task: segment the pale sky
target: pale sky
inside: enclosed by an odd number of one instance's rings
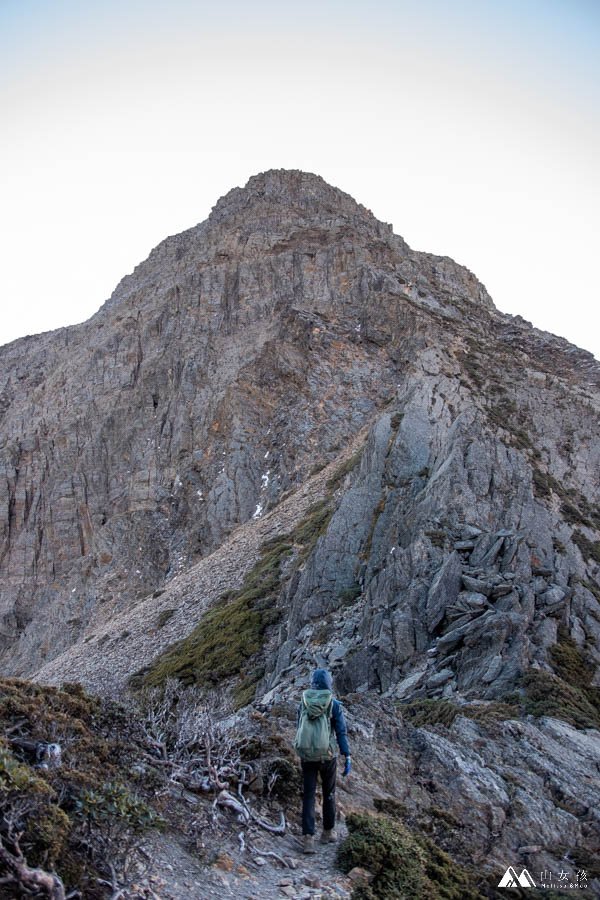
[[[471,269],[487,287],[499,309],[524,317],[600,356],[597,267],[600,207],[600,3],[594,0],[309,0],[298,2],[245,0],[2,0],[0,7],[0,294],[0,342],[86,320],[98,309],[120,280],[162,239],[204,220],[220,196],[268,168],[297,168],[316,173],[352,195],[417,249],[450,256]]]

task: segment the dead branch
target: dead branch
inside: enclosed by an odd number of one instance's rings
[[[34,893],[44,892],[49,900],[66,900],[64,885],[59,876],[41,869],[29,867],[19,845],[20,835],[12,839],[13,853],[8,849],[0,838],[0,861],[10,874],[1,880],[3,884],[12,884],[18,887]]]
[[[239,796],[243,801],[243,788],[251,784],[255,778],[252,766],[248,764],[243,764],[240,762],[239,766],[240,770],[240,774],[239,774],[237,791]],[[254,776],[251,781],[247,781],[246,777],[248,773]]]
[[[284,813],[280,811],[280,820],[278,825],[274,825],[269,823],[255,812],[246,801],[240,788],[242,782],[240,779],[240,783],[238,786],[238,794],[240,802],[249,817],[265,830],[271,833],[277,834],[281,834],[285,833],[286,827],[286,821]]]
[[[270,798],[270,796],[276,783],[279,779],[279,774],[276,772],[272,772],[269,776],[267,786],[267,794]]]
[[[106,879],[97,879],[97,883],[110,887],[113,892],[111,896],[110,900],[121,900],[125,892],[126,888],[120,885],[118,879],[116,871],[113,865],[109,863],[109,868],[111,877],[110,881]]]
[[[196,806],[200,803],[199,798],[188,791],[180,784],[175,783],[169,787],[167,793],[173,797],[184,800],[191,805]]]
[[[252,852],[262,857],[268,857],[273,858],[281,864],[285,868],[289,868],[289,864],[287,862],[283,857],[276,853],[272,851],[264,851],[254,846],[251,848]]]
[[[7,736],[17,731],[27,724],[28,720],[25,718],[21,718],[16,722],[12,725],[4,728],[4,735]]]
[[[142,752],[141,756],[151,764],[155,766],[163,766],[171,768],[175,767],[175,761],[163,758],[158,758],[147,752]]]
[[[229,787],[229,783],[225,781],[221,781],[219,774],[217,770],[214,766],[210,765],[209,768],[209,775],[213,784],[217,790],[225,790]]]
[[[236,812],[238,817],[238,821],[242,824],[248,824],[251,818],[250,811],[245,803],[241,803],[231,794],[227,790],[222,790],[215,800],[215,804],[229,808]]]
[[[205,792],[227,790],[231,782],[237,779],[241,761],[241,741],[226,731],[215,718],[216,712],[207,702],[203,694],[195,688],[184,688],[174,679],[169,679],[162,689],[151,689],[142,696],[140,703],[148,749],[143,756],[148,762],[169,770],[169,781],[184,785],[187,789]]]
[[[283,812],[280,813],[280,820],[278,825],[274,825],[268,822],[257,814],[253,810],[249,809],[249,813],[253,821],[265,830],[274,834],[284,834],[286,829],[286,820]]]

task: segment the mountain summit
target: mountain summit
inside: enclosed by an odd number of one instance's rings
[[[598,833],[599,794],[591,762],[598,758],[600,659],[600,490],[599,365],[590,354],[496,310],[485,288],[470,271],[448,258],[417,252],[348,195],[307,172],[273,170],[256,176],[218,201],[207,221],[160,244],[116,289],[109,301],[85,324],[18,341],[0,349],[0,561],[3,579],[0,646],[3,670],[47,682],[80,681],[99,692],[122,692],[129,683],[160,684],[168,677],[220,689],[236,708],[285,709],[315,663],[333,668],[337,690],[351,699],[355,726],[373,758],[360,769],[365,791],[389,793],[418,809],[448,808],[469,834],[467,854],[502,870],[541,833],[536,867],[556,865],[568,848],[590,851]],[[404,723],[395,761],[399,716]]]
[[[365,221],[371,221],[376,231],[381,228],[381,224],[365,207],[358,203],[349,195],[330,185],[320,176],[298,170],[274,169],[256,175],[250,178],[244,188],[234,188],[218,201],[208,221],[220,221],[240,214],[245,215],[250,211],[259,210],[258,216],[253,216],[255,224],[261,224],[260,213],[270,210],[274,219],[293,216],[306,223],[312,219],[322,218],[328,215],[337,218],[343,217],[349,220],[359,218]]]
[[[160,589],[175,573],[216,548],[232,528],[273,505],[285,490],[300,483],[317,460],[326,461],[394,395],[397,361],[424,339],[412,325],[417,310],[439,308],[440,298],[492,308],[486,291],[469,272],[450,261],[412,252],[403,241],[347,195],[312,174],[279,170],[256,176],[218,202],[207,222],[162,242],[118,287],[103,308],[85,324],[14,342],[0,350],[2,454],[5,477],[0,497],[5,512],[0,559],[5,579],[1,648],[10,669],[25,674],[84,634],[92,617]],[[271,456],[268,479],[264,470],[265,453]]]

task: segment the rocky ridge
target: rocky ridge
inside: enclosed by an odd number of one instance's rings
[[[160,654],[193,634],[206,611],[240,588],[273,541],[285,541],[269,589],[277,615],[263,630],[260,649],[248,660],[254,708],[278,716],[282,732],[293,732],[293,702],[314,663],[330,665],[348,707],[353,739],[361,747],[352,802],[366,806],[390,796],[430,822],[443,806],[456,822],[442,836],[456,856],[499,875],[513,861],[538,869],[588,865],[600,848],[598,811],[600,646],[599,365],[590,355],[497,310],[476,277],[449,259],[418,253],[349,197],[307,173],[274,171],[257,176],[219,201],[206,223],[164,242],[122,283],[98,314],[82,326],[16,342],[0,350],[5,522],[2,553],[4,669],[54,683],[73,678],[99,691],[119,692],[135,671],[151,672]],[[298,538],[316,505],[324,513],[310,542]],[[231,686],[249,672],[231,672]]]

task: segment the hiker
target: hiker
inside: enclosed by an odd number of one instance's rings
[[[341,754],[345,757],[344,778],[351,773],[351,758],[342,706],[333,696],[333,686],[331,674],[325,669],[317,668],[312,675],[311,688],[303,692],[298,712],[298,727],[294,746],[301,759],[303,782],[302,828],[304,853],[316,853],[314,836],[315,826],[315,799],[318,776],[321,777],[323,796],[323,829],[320,842],[327,843],[335,841],[337,837],[334,830],[336,815],[335,793],[336,787],[337,757],[336,740]]]

